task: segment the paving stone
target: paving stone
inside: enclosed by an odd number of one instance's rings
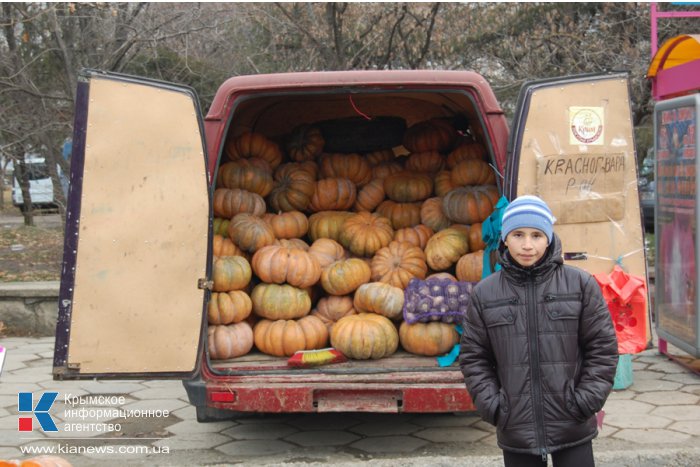
[[[494,447],[498,447],[497,435],[494,433],[482,439],[480,442],[483,445]]]
[[[41,431],[35,427],[39,424],[34,422],[35,429],[31,432],[18,432],[18,419],[14,417],[14,424],[9,427],[3,427],[0,431],[0,446],[17,446],[25,443],[30,438],[40,438],[44,439],[46,438],[42,431]]]
[[[4,417],[9,416],[9,412],[3,408],[0,408],[0,420]],[[0,428],[2,428],[2,424],[0,421]]]
[[[18,396],[15,394],[14,396],[10,395],[0,395],[0,408],[14,407],[15,411],[17,409],[18,401]]]
[[[648,403],[631,400],[612,400],[608,399],[604,407],[606,414],[609,415],[614,413],[623,415],[629,413],[646,414],[656,407]]]
[[[640,361],[635,359],[632,363],[632,368],[634,373],[635,372],[640,371],[646,369],[650,364],[647,362]]]
[[[142,410],[146,411],[157,410],[163,410],[172,411],[183,407],[187,405],[185,402],[177,399],[150,399],[146,400],[141,400],[124,405],[123,408],[127,410]]]
[[[689,371],[681,365],[671,361],[666,361],[662,362],[655,363],[650,365],[648,369],[652,371],[660,371],[664,373],[670,374],[683,373]]]
[[[285,424],[275,423],[260,423],[256,424],[242,424],[232,427],[221,432],[223,434],[237,440],[265,440],[283,438],[299,431],[297,428]]]
[[[181,380],[144,380],[140,382],[145,386],[152,388],[163,387],[178,386],[185,390]]]
[[[391,453],[412,452],[428,444],[427,440],[422,439],[410,436],[377,436],[363,439],[351,444],[350,447],[370,453]]]
[[[698,385],[686,385],[681,388],[680,387],[680,391],[697,395],[700,395],[700,384]]]
[[[394,413],[383,413],[361,412],[358,413],[353,413],[352,416],[360,421],[376,423],[374,422],[384,423],[389,422],[396,423],[407,422],[411,421],[421,414],[403,413],[398,414]]]
[[[16,413],[11,413],[4,409],[6,414],[0,417],[0,430],[13,430],[17,433],[18,421],[18,417]]]
[[[171,386],[151,387],[129,393],[134,397],[140,399],[157,399],[172,398],[176,399],[182,397],[187,397],[184,387],[181,384],[176,386],[170,385]]]
[[[435,427],[433,428],[428,428],[415,433],[412,435],[421,438],[426,439],[432,442],[438,443],[451,442],[457,442],[474,443],[486,437],[491,433],[482,431],[472,427]]]
[[[646,428],[642,429],[623,429],[617,432],[612,438],[615,438],[642,445],[647,444],[661,444],[682,443],[690,439],[690,435],[683,433],[668,430],[652,428]]]
[[[412,423],[404,422],[395,423],[393,422],[376,422],[374,423],[363,423],[349,428],[349,431],[368,436],[378,436],[401,435],[405,435],[413,433],[421,429],[421,427]]]
[[[12,353],[17,354],[36,354],[46,352],[53,352],[54,346],[53,342],[28,342],[23,345],[17,346],[12,349]],[[5,345],[3,339],[3,347]]]
[[[634,391],[633,387],[623,390],[618,390],[611,392],[607,400],[629,400],[634,398],[638,394]]]
[[[181,421],[167,427],[167,430],[172,433],[177,435],[181,435],[190,433],[194,434],[199,433],[216,433],[232,427],[232,423],[227,421],[222,422],[200,423],[195,420],[187,420],[185,421]]]
[[[696,420],[700,425],[700,406],[696,405],[675,405],[671,406],[665,406],[654,409],[651,413],[652,415],[665,417],[677,421],[681,421]]]
[[[602,429],[599,429],[598,438],[607,438],[611,437],[620,430],[619,429],[610,425],[608,425],[604,422]]]
[[[92,452],[87,452],[80,455],[90,459],[107,461],[108,460],[118,460],[120,464],[118,465],[128,465],[128,460],[136,460],[143,459],[149,456],[150,452],[150,449],[143,445],[136,446],[132,444],[116,444],[112,442],[108,444],[106,442],[103,446],[110,446],[114,449],[112,453],[101,451],[103,452],[98,451],[102,445],[95,445]],[[91,462],[82,465],[96,465]]]
[[[666,374],[658,371],[651,371],[643,370],[641,371],[634,371],[633,376],[635,380],[660,380]]]
[[[671,393],[668,391],[652,391],[639,394],[633,400],[650,403],[657,406],[670,405],[684,405],[686,404],[691,405],[695,404],[700,400],[700,396],[692,394],[675,391]]]
[[[496,431],[496,427],[482,420],[478,421],[471,426],[490,433],[495,433]]]
[[[411,422],[422,427],[462,427],[471,426],[482,419],[477,414],[464,415],[444,414],[432,415],[425,414],[425,416],[417,417]]]
[[[671,424],[672,420],[668,418],[646,414],[647,413],[619,412],[609,412],[606,408],[606,413],[604,421],[605,425],[609,425],[618,428],[664,428]]]
[[[12,383],[3,381],[0,385],[0,395],[15,395],[16,398],[19,392],[31,392],[37,394],[36,397],[37,399],[41,396],[37,395],[41,393],[45,390],[42,387],[34,383]]]
[[[196,420],[196,409],[193,405],[188,405],[184,407],[173,411],[172,410],[172,415],[173,415],[183,420]]]
[[[316,414],[307,414],[296,417],[288,421],[288,424],[305,430],[343,430],[361,423],[361,421],[344,413],[320,413]]]
[[[676,422],[670,425],[667,429],[681,432],[696,436],[700,436],[700,423],[696,420],[690,420],[686,421],[682,421]]]
[[[360,437],[346,431],[336,430],[324,430],[322,431],[306,431],[297,433],[284,437],[284,440],[290,442],[306,447],[341,446],[346,445],[359,439]]]
[[[84,381],[80,386],[90,394],[98,395],[103,394],[127,394],[144,389],[144,386],[137,382],[115,382],[109,381],[105,382],[91,381]]]
[[[19,352],[15,350],[7,350],[5,358],[5,363],[12,362],[22,362],[22,363],[33,360],[40,359],[42,358],[39,355],[34,353],[25,353]]]
[[[0,459],[4,459],[8,460],[15,459],[19,460],[25,457],[22,453],[19,448],[9,447],[0,446]]]
[[[662,378],[667,381],[671,381],[681,383],[684,385],[696,384],[700,383],[700,376],[696,375],[692,373],[688,373],[686,369],[685,372],[672,374],[667,374]]]
[[[3,368],[2,379],[5,380],[7,375],[11,375],[11,372],[17,370],[26,368],[24,362],[18,361],[4,361]]]
[[[217,447],[215,449],[235,458],[239,458],[239,456],[259,456],[279,454],[285,452],[291,451],[295,449],[295,445],[279,440],[258,440],[247,440],[235,441],[224,444]]]
[[[231,442],[230,438],[217,433],[203,433],[187,433],[181,436],[175,436],[165,439],[159,440],[153,443],[156,446],[168,446],[171,451],[176,450],[203,449],[209,449]]]
[[[632,387],[636,392],[661,391],[675,391],[679,389],[682,385],[681,383],[671,381],[667,381],[659,379],[650,379],[640,380],[635,377]]]
[[[51,368],[47,366],[42,366],[38,367],[26,367],[14,370],[11,374],[18,377],[24,377],[29,378],[25,381],[28,382],[37,383],[43,381],[48,381],[53,380],[53,377]]]

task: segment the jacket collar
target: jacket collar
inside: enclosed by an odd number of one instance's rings
[[[545,252],[542,258],[534,265],[528,268],[523,267],[513,260],[507,250],[505,244],[501,241],[499,247],[499,261],[507,278],[520,283],[527,280],[533,280],[538,283],[543,281],[550,277],[556,268],[563,264],[561,241],[555,232],[553,234],[552,241]]]

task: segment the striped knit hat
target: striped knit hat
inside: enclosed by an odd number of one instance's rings
[[[547,204],[540,197],[529,195],[523,195],[512,201],[505,209],[502,218],[502,226],[501,237],[504,241],[509,233],[518,228],[534,228],[540,230],[545,233],[551,244],[553,232],[553,224],[556,220]]]

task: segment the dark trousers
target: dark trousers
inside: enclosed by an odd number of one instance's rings
[[[594,462],[592,446],[592,441],[570,448],[558,451],[552,454],[552,458],[554,467],[594,467]],[[542,457],[538,455],[523,454],[504,451],[503,454],[505,467],[546,467],[548,462],[542,462]]]

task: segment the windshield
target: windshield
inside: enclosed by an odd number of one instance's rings
[[[47,165],[44,163],[30,163],[25,165],[27,172],[29,181],[45,179],[50,177]],[[16,175],[19,177],[19,174]]]

